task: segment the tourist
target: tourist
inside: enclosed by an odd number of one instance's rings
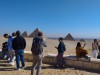
[[[87,54],[88,54],[87,50],[84,49],[84,48],[86,44],[86,42],[82,48],[80,41],[79,43],[78,41],[76,48],[76,56],[79,58],[85,58],[83,57],[87,58]]]
[[[20,70],[20,59],[21,61],[23,70],[25,67],[24,54],[24,50],[26,46],[26,42],[24,38],[20,36],[20,31],[16,31],[16,36],[13,40],[13,41],[12,45],[14,50],[15,50],[16,62],[17,70]]]
[[[41,69],[42,62],[43,56],[43,47],[47,47],[47,45],[45,39],[43,37],[43,33],[42,32],[38,32],[38,37],[34,38],[33,41],[31,49],[33,56],[33,62],[31,71],[31,75],[34,75],[34,71],[36,67],[37,64],[37,70],[36,75],[40,75],[41,71],[40,73]]]
[[[92,50],[93,58],[97,58],[99,51],[98,46],[99,48],[99,44],[97,40],[98,39],[94,39],[94,42],[92,44]]]
[[[58,47],[54,47],[57,48],[58,52],[56,63],[56,67],[62,68],[66,65],[65,64],[63,57],[64,53],[66,50],[65,43],[64,45],[63,38],[59,38],[59,43]]]
[[[2,55],[1,59],[5,59],[8,58],[8,53],[9,55],[8,51],[8,47],[7,42],[3,42],[5,43],[2,43]]]
[[[7,42],[8,47],[8,51],[9,55],[8,53],[9,57],[9,64],[13,66],[14,64],[15,57],[15,53],[12,47],[12,43],[14,38],[15,38],[16,35],[13,31],[12,36],[7,35],[9,34],[4,34],[4,37],[7,38],[8,38],[8,44]]]

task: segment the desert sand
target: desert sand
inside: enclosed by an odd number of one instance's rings
[[[44,55],[48,55],[49,53],[56,54],[57,54],[57,48],[56,50],[55,46],[58,46],[59,42],[58,40],[48,39],[46,39],[47,45],[46,49],[45,47],[44,50]],[[75,48],[78,41],[68,41],[64,40],[64,42],[66,46],[66,50],[65,55],[75,55]],[[89,55],[91,55],[91,47],[93,40],[89,40],[85,42],[80,42],[82,43],[83,46],[84,44],[85,43],[86,43],[85,49],[88,51]],[[33,38],[32,40],[32,38],[25,38],[26,40],[27,46],[26,44],[26,49],[24,50],[29,51],[30,51],[32,43]],[[2,48],[2,43],[8,40],[2,37],[0,37],[0,48]]]
[[[51,65],[43,64],[42,66],[42,70],[41,75],[100,75],[100,74],[93,72],[89,71],[91,72],[87,71],[78,69],[66,67],[65,69],[56,69]],[[16,67],[15,65],[13,66],[9,66],[9,63],[8,65],[7,61],[0,60],[0,75],[30,75],[30,71],[32,63],[33,62],[27,62],[26,60],[25,64],[26,62],[26,66],[25,70],[21,69],[20,71],[16,71]],[[44,48],[44,56],[48,55],[49,53],[56,54],[57,54],[57,51],[54,47],[58,45],[59,41],[58,43],[58,40],[46,39],[48,47],[46,48]],[[67,49],[65,53],[65,55],[75,55],[75,48],[78,41],[64,41],[65,45],[66,45],[66,49]],[[91,51],[92,53],[91,46],[91,45],[93,41],[94,40],[90,41],[92,40],[88,40],[87,42],[86,40],[86,44],[85,48],[88,52],[91,57]],[[27,43],[26,49],[24,50],[30,51],[32,43],[32,38],[25,38]],[[2,48],[2,43],[8,40],[2,37],[0,37],[0,48]],[[82,45],[84,45],[84,42],[82,42]]]

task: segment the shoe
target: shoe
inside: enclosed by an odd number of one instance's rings
[[[54,65],[55,69],[56,68],[60,67],[58,65]]]
[[[25,65],[24,67],[21,68],[24,69],[25,69]]]
[[[3,59],[6,59],[7,57],[7,55],[5,55]]]
[[[13,60],[16,60],[16,57],[14,55]]]
[[[10,58],[6,59],[9,61],[10,61]]]
[[[20,71],[19,67],[18,69],[15,70]]]
[[[14,66],[14,62],[12,62],[8,63],[12,66]]]

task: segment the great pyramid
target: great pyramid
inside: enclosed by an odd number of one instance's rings
[[[40,31],[38,28],[34,30],[29,36],[29,37],[34,38],[38,36],[38,32]],[[46,37],[44,35],[43,33],[43,37]]]
[[[75,40],[70,33],[63,39],[66,40],[75,41]]]
[[[22,33],[21,36],[24,37],[28,37],[28,35],[26,31]]]

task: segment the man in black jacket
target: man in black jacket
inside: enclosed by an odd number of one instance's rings
[[[24,50],[26,46],[26,42],[24,38],[20,36],[20,31],[16,31],[16,38],[14,38],[12,44],[13,48],[15,51],[16,58],[16,62],[17,70],[20,70],[20,59],[21,61],[23,70],[25,68],[24,55]]]

